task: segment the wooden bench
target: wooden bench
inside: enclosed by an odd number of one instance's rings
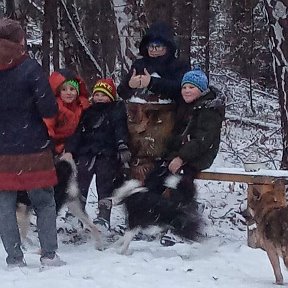
[[[285,184],[288,183],[288,170],[265,170],[261,169],[255,172],[247,172],[243,169],[239,168],[223,168],[213,167],[202,171],[197,175],[196,179],[202,180],[223,181],[244,183],[248,183],[247,194],[247,208],[249,208],[249,202],[252,197],[253,186],[261,193],[266,193],[272,190],[277,191],[277,200],[286,203],[285,190]],[[256,239],[257,227],[255,222],[253,218],[247,221],[247,243],[249,247],[254,248],[258,248],[259,244]]]

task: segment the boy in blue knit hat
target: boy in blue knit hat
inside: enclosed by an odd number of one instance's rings
[[[198,172],[211,166],[217,154],[219,148],[221,128],[224,117],[224,101],[217,96],[215,88],[209,87],[207,77],[200,67],[197,67],[183,75],[181,86],[181,92],[182,98],[178,106],[174,129],[167,143],[165,152],[163,158],[152,172],[147,178],[145,183],[151,190],[154,187],[163,187],[163,196],[183,206],[187,206],[188,211],[193,211],[191,207],[196,193],[193,180]],[[167,176],[173,174],[182,174],[182,179],[176,190],[165,188],[163,183]],[[161,239],[160,243],[166,246],[175,245],[175,236],[165,234]],[[188,232],[187,238],[190,237]]]
[[[177,111],[175,128],[171,137],[168,142],[166,157],[170,162],[168,167],[170,172],[175,174],[186,164],[198,172],[211,166],[212,163],[217,154],[220,142],[220,135],[222,122],[224,118],[224,104],[222,100],[217,97],[215,89],[208,86],[208,79],[206,75],[199,66],[184,74],[181,84],[181,90],[182,100]],[[175,141],[178,138],[178,145]],[[179,143],[180,138],[181,142]]]

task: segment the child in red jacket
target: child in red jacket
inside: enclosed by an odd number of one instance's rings
[[[63,153],[65,140],[74,133],[78,124],[83,111],[89,107],[90,105],[88,98],[88,93],[84,81],[73,72],[67,69],[60,69],[60,70],[53,72],[49,78],[50,85],[56,97],[59,110],[58,114],[52,119],[44,119],[47,126],[49,135],[54,142],[55,148],[55,154],[59,155]]]

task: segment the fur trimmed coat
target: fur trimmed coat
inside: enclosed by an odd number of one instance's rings
[[[125,100],[129,99],[133,96],[143,98],[148,102],[156,102],[160,99],[171,100],[178,100],[181,96],[181,80],[184,73],[190,70],[190,65],[179,60],[175,56],[177,48],[171,28],[162,22],[157,22],[152,24],[146,35],[143,38],[140,44],[139,53],[142,57],[142,58],[136,60],[132,65],[128,73],[121,82],[117,90],[119,96]],[[144,75],[144,69],[145,67],[151,76],[152,76],[148,87],[143,89],[131,89],[128,84],[133,72],[133,69],[136,69],[136,75],[140,74]],[[156,57],[157,58],[148,56],[148,44],[154,40],[161,40],[167,46],[167,51],[164,56]]]

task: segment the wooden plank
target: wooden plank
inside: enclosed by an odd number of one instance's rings
[[[262,176],[281,177],[288,179],[288,170],[278,170],[266,169],[262,169],[255,171],[245,171],[245,169],[241,168],[232,168],[212,166],[212,167],[209,168],[202,171],[203,172],[223,173],[224,174],[237,174],[255,176]]]
[[[196,179],[205,180],[219,181],[238,182],[252,184],[272,184],[276,182],[277,181],[281,180],[285,181],[286,177],[278,176],[280,177],[274,176],[259,176],[243,174],[232,174],[224,173],[210,172],[202,171],[197,175]]]

